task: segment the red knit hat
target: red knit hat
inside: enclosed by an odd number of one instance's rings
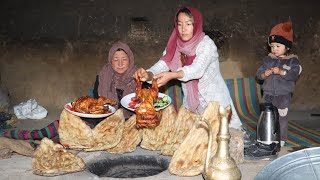
[[[271,29],[271,31],[270,35],[268,39],[268,42],[269,44],[273,42],[281,43],[282,44],[289,48],[293,47],[292,46],[293,40],[293,35],[292,22],[290,21],[289,21],[282,23],[278,24]]]

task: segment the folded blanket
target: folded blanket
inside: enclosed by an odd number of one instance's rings
[[[0,136],[8,138],[24,140],[29,140],[30,144],[31,143],[36,140],[41,140],[45,137],[49,138],[50,139],[55,142],[59,142],[59,133],[58,135],[59,120],[55,120],[55,121],[51,123],[45,127],[41,129],[37,130],[27,130],[19,129],[9,130],[5,130],[0,128]],[[84,121],[91,129],[95,127],[99,122],[100,121],[96,121],[84,120]]]

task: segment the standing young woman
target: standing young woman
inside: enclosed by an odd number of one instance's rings
[[[158,86],[162,86],[172,79],[177,79],[181,81],[184,95],[183,104],[189,110],[196,113],[202,113],[210,101],[215,101],[219,102],[221,106],[225,107],[231,104],[232,110],[232,118],[229,126],[240,130],[242,124],[235,109],[227,87],[223,78],[220,72],[218,55],[216,46],[212,39],[203,32],[202,25],[202,15],[197,9],[190,7],[184,7],[179,9],[174,19],[174,29],[167,44],[164,54],[157,63],[147,70],[140,68],[135,72],[135,76],[142,81],[148,81],[153,78],[157,79]]]

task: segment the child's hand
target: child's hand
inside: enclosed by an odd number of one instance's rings
[[[277,67],[275,67],[272,69],[274,74],[280,74],[281,72],[281,70]]]
[[[264,73],[265,78],[266,77],[270,76],[273,72],[273,70],[271,69],[267,69]]]

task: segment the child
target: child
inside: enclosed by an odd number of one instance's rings
[[[293,41],[293,33],[291,20],[277,25],[272,28],[270,35],[268,39],[268,43],[271,49],[271,53],[263,59],[263,64],[259,68],[256,73],[257,78],[263,81],[263,92],[262,103],[271,103],[277,108],[279,113],[280,133],[281,146],[285,146],[284,145],[288,138],[287,136],[288,128],[288,115],[289,107],[295,86],[295,82],[296,82],[302,70],[298,60],[297,56],[293,54],[289,54],[289,50],[291,49]],[[251,152],[246,152],[248,156],[248,154],[255,157],[260,157],[266,155],[276,155],[276,144],[269,145],[258,143],[258,144],[254,151],[251,147]]]

